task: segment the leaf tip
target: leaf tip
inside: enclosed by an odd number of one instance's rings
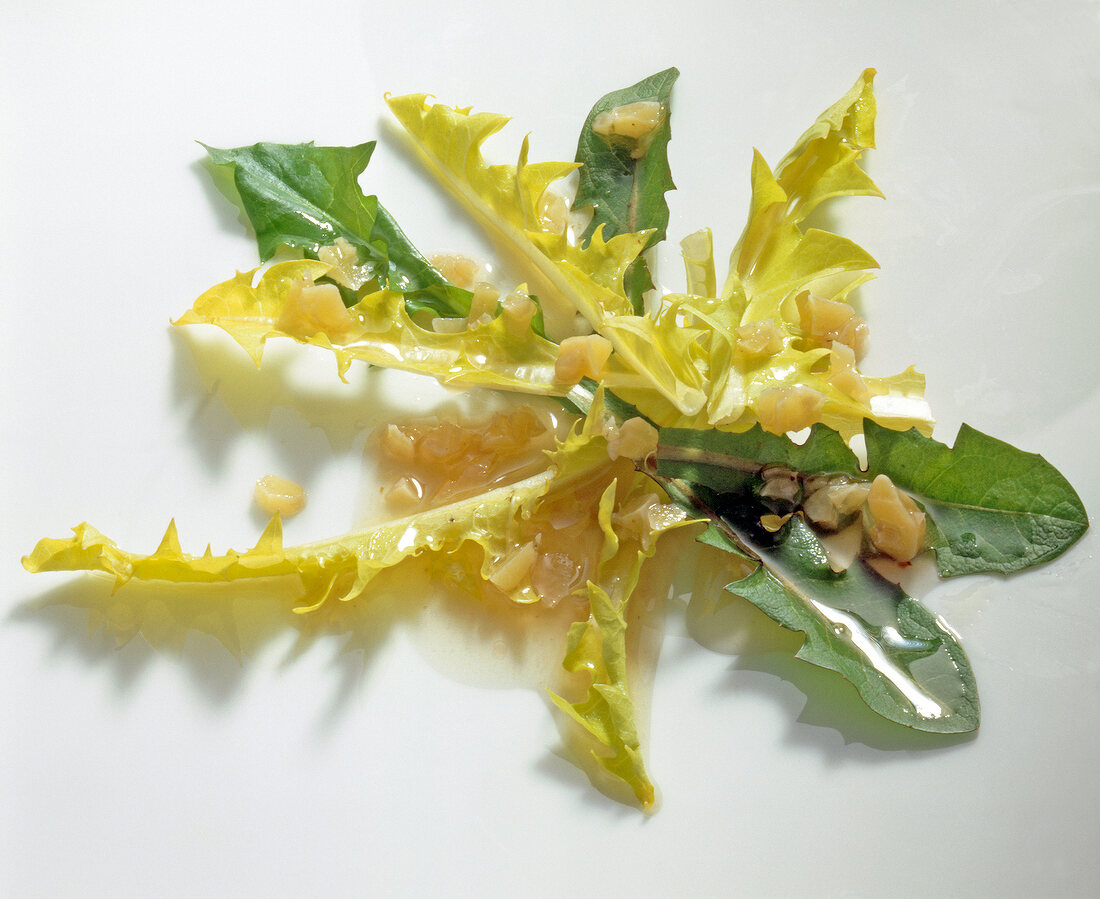
[[[176,524],[174,518],[171,519],[163,537],[153,556],[157,557],[182,558],[182,549],[179,542]]]

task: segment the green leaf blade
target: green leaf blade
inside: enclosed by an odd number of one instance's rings
[[[776,546],[769,550],[753,548],[763,561],[748,577],[727,585],[726,590],[751,602],[779,624],[807,635],[796,657],[844,676],[873,711],[888,719],[920,731],[948,734],[969,732],[979,727],[980,705],[973,670],[955,634],[921,603],[859,561],[839,574],[831,569],[819,540],[798,516],[790,520]],[[747,543],[744,533],[737,536]],[[726,522],[736,534],[738,529]]]
[[[939,571],[944,577],[976,573],[1011,573],[1053,560],[1077,541],[1088,528],[1088,517],[1081,500],[1067,480],[1042,455],[1027,453],[963,424],[952,448],[913,431],[894,432],[867,421],[865,428],[870,476],[882,473],[919,499],[936,526],[931,533]]]
[[[262,142],[247,147],[220,149],[203,145],[215,165],[231,167],[242,207],[254,228],[262,262],[269,260],[281,244],[315,252],[340,236],[361,247],[367,242],[377,215],[377,198],[364,196],[358,186],[357,177],[365,170],[376,144],[372,141],[353,147],[318,147],[311,143],[292,145]]]
[[[646,78],[629,87],[608,93],[595,103],[584,124],[578,143],[576,161],[582,164],[575,207],[593,206],[594,217],[586,234],[588,238],[602,223],[605,239],[617,234],[654,229],[647,246],[664,239],[669,213],[664,193],[675,188],[667,159],[667,144],[671,137],[668,109],[672,88],[679,74],[677,68],[670,68]],[[600,115],[621,106],[649,100],[659,101],[665,112],[644,153],[635,158],[627,145],[613,145],[593,130],[593,124]]]
[[[444,316],[462,316],[469,312],[470,293],[446,281],[416,249],[375,196],[365,196],[357,182],[373,154],[375,141],[352,147],[319,147],[312,143],[296,144],[259,143],[231,150],[204,146],[214,164],[231,168],[240,203],[255,231],[261,259],[267,262],[282,244],[312,253],[342,237],[356,248],[360,259],[381,286],[405,295],[410,315],[423,308]]]
[[[920,502],[928,517],[928,538],[942,576],[982,573],[1008,574],[1051,561],[1075,543],[1088,528],[1088,516],[1080,499],[1067,480],[1041,456],[1025,452],[963,424],[953,448],[913,431],[894,431],[866,419],[864,426],[869,466],[865,471],[837,432],[816,424],[804,444],[795,444],[784,435],[771,435],[757,426],[743,433],[664,428],[658,450],[658,474],[681,479],[721,494],[749,495],[765,466],[782,466],[803,475],[839,475],[868,482],[881,473]]]
[[[665,192],[675,189],[667,156],[667,145],[671,137],[669,110],[671,91],[679,73],[674,67],[645,78],[630,87],[608,93],[596,102],[583,125],[575,158],[581,165],[574,208],[592,207],[593,217],[583,237],[587,242],[600,227],[606,240],[623,233],[651,231],[642,250],[653,246],[665,238],[669,215]],[[613,142],[595,131],[593,125],[602,114],[639,101],[655,101],[661,104],[661,120],[642,151],[628,142]],[[641,295],[653,286],[648,267],[640,257],[630,269],[625,287],[637,314],[642,314]]]
[[[694,514],[712,521],[700,541],[732,554],[743,568],[746,558],[757,562],[749,574],[726,586],[726,590],[749,601],[782,626],[806,634],[797,657],[838,673],[853,684],[868,707],[889,720],[926,732],[965,733],[978,727],[980,711],[974,674],[962,648],[950,627],[860,559],[843,571],[834,571],[823,544],[799,512],[774,535],[762,529],[760,518],[768,510],[759,489],[768,467],[781,466],[802,477],[826,474],[869,480],[840,434],[816,425],[805,442],[797,445],[784,435],[771,435],[758,427],[742,433],[662,429],[657,454],[657,477],[668,481],[670,496]]]
[[[806,474],[844,474],[854,478],[864,477],[857,458],[838,433],[820,424],[813,425],[809,438],[803,444],[796,444],[784,435],[770,434],[758,424],[743,432],[727,432],[714,429],[676,428],[661,428],[658,452],[658,472],[662,475],[684,479],[724,493],[732,470],[755,475],[768,466],[782,466]]]

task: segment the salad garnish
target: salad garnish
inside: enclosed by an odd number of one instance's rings
[[[719,283],[710,232],[704,228],[682,238],[685,289],[671,294],[654,288],[654,248],[667,237],[674,68],[600,98],[582,122],[574,161],[531,162],[529,138],[523,138],[514,164],[489,163],[482,154],[483,142],[506,125],[507,117],[432,102],[425,93],[386,98],[422,164],[523,269],[523,283],[499,283],[477,267],[422,256],[376,197],[364,195],[358,182],[376,146],[256,145],[206,151],[255,230],[261,265],[210,288],[174,324],[213,324],[227,331],[259,365],[268,339],[287,338],[332,352],[341,378],[357,362],[431,376],[445,385],[551,398],[558,412],[523,403],[483,421],[392,422],[374,444],[386,476],[387,519],[328,540],[286,547],[278,510],[250,550],[185,554],[172,523],[151,555],[128,553],[85,522],[67,539],[43,539],[22,562],[29,571],[83,570],[107,573],[119,588],[132,579],[196,584],[294,576],[303,588],[295,611],[308,616],[340,604],[369,604],[373,578],[416,557],[444,559],[475,598],[563,607],[572,623],[561,635],[563,682],[549,698],[591,753],[579,762],[600,786],[615,783],[648,810],[656,801],[638,725],[637,659],[629,629],[632,599],[664,534],[690,528],[700,551],[724,560],[728,591],[805,637],[796,656],[844,676],[878,715],[920,731],[963,734],[979,727],[980,708],[974,671],[952,627],[886,575],[928,553],[942,577],[1020,571],[1053,560],[1083,535],[1089,520],[1077,493],[1049,462],[963,425],[951,446],[935,440],[922,375],[912,368],[881,378],[861,371],[869,327],[851,301],[877,265],[851,240],[807,224],[811,214],[837,196],[882,196],[859,162],[874,145],[874,71],[868,68],[773,167],[753,154],[749,218]],[[271,510],[300,508],[300,488],[272,479],[263,489]]]

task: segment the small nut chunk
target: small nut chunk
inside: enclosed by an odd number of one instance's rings
[[[764,390],[756,401],[755,411],[763,429],[775,434],[782,434],[803,429],[820,420],[824,405],[825,397],[818,391],[803,385],[785,385]]]
[[[501,303],[502,315],[506,328],[512,337],[521,337],[530,330],[532,320],[537,310],[536,304],[525,291],[517,290],[508,295]]]
[[[866,404],[870,398],[870,392],[855,364],[856,360],[854,351],[846,344],[839,342],[834,342],[831,347],[830,366],[826,379],[839,390],[858,402]]]
[[[416,448],[417,461],[434,467],[453,462],[467,454],[478,443],[478,435],[452,422],[444,421],[429,430],[419,438]]]
[[[322,332],[333,341],[345,339],[354,322],[343,303],[339,290],[335,284],[312,284],[307,281],[297,281],[289,287],[284,305],[276,324],[279,330],[297,338],[307,340]]]
[[[429,257],[429,263],[441,273],[444,278],[453,284],[464,289],[469,289],[473,287],[480,269],[479,262],[464,255],[452,253],[439,253]]]
[[[306,503],[306,494],[303,488],[297,483],[275,475],[266,475],[257,481],[254,496],[255,502],[269,516],[279,515],[285,519],[301,512]]]
[[[467,320],[460,317],[434,317],[431,321],[431,326],[434,333],[447,334],[453,334],[464,333],[467,328]]]
[[[755,359],[773,355],[782,349],[782,334],[773,320],[769,319],[764,321],[750,322],[738,327],[735,332],[737,336],[736,347],[744,356],[750,359]]]
[[[543,192],[539,202],[538,212],[540,221],[546,229],[556,234],[563,234],[567,229],[569,208],[565,198],[560,194],[552,190],[548,189]]]
[[[385,493],[385,499],[390,505],[400,509],[409,509],[418,505],[424,499],[424,491],[422,485],[413,477],[403,476],[393,483]]]
[[[623,423],[620,427],[608,429],[606,434],[609,459],[628,458],[636,462],[642,462],[657,449],[659,431],[641,417],[634,417]]]
[[[558,358],[555,364],[555,380],[567,383],[578,383],[582,377],[598,378],[612,351],[612,344],[600,335],[592,334],[583,336],[566,337],[560,344]]]
[[[661,102],[654,100],[644,100],[618,106],[608,111],[600,113],[592,122],[592,131],[611,144],[616,137],[638,144],[631,152],[632,157],[639,158],[645,154],[653,135],[661,124],[663,112]]]
[[[318,260],[333,267],[326,275],[338,284],[355,291],[371,278],[371,267],[359,264],[358,250],[345,237],[337,237],[333,244],[320,247],[317,252]]]
[[[408,462],[414,458],[415,446],[413,438],[402,428],[390,423],[381,434],[381,448],[389,455],[397,461]]]
[[[813,339],[826,346],[830,346],[835,342],[844,344],[851,348],[857,360],[865,354],[867,339],[867,328],[865,320],[857,315],[848,303],[826,299],[807,290],[800,293],[795,299],[799,313],[801,326]]]
[[[834,346],[838,343],[846,345],[852,349],[857,360],[862,358],[866,354],[868,341],[868,327],[865,320],[861,316],[853,315],[839,330],[834,340]]]
[[[487,579],[503,592],[510,593],[516,589],[530,573],[536,561],[537,551],[533,542],[528,542],[506,558],[503,562]]]
[[[900,562],[909,562],[921,551],[926,531],[925,515],[910,496],[898,489],[886,475],[880,474],[873,480],[867,497],[866,518],[869,539],[876,549]]]
[[[804,501],[803,510],[807,518],[815,525],[829,531],[837,531],[862,507],[866,500],[869,489],[868,484],[840,482],[826,485],[810,493]]]
[[[802,494],[802,488],[798,473],[788,468],[777,465],[768,465],[761,472],[763,483],[759,494],[762,499],[771,500],[780,505],[792,506],[798,504]]]
[[[467,319],[467,323],[469,327],[487,323],[493,320],[497,314],[500,291],[494,286],[487,282],[479,282],[474,286],[470,309]]]

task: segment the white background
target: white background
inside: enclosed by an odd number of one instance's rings
[[[950,442],[961,420],[1047,457],[1075,484],[1091,513],[1099,509],[1097,293],[1100,234],[1100,6],[1095,2],[678,2],[646,13],[641,3],[349,3],[40,4],[15,0],[4,7],[0,164],[3,518],[0,546],[0,894],[16,896],[591,895],[1088,895],[1098,880],[1097,533],[1050,566],[1010,580],[976,578],[929,587],[922,598],[960,631],[983,693],[983,725],[977,738],[929,739],[874,720],[842,682],[790,658],[791,640],[745,612],[691,624],[674,596],[654,684],[648,760],[662,803],[651,818],[600,795],[555,749],[560,741],[544,698],[474,660],[499,634],[476,622],[449,645],[380,616],[368,650],[341,653],[342,637],[324,637],[297,653],[290,628],[258,637],[240,662],[199,627],[176,652],[88,631],[87,603],[106,603],[110,586],[88,576],[25,574],[18,561],[37,541],[86,519],[133,551],[152,551],[173,515],[186,550],[251,546],[262,524],[249,505],[250,483],[270,469],[304,481],[312,504],[286,528],[288,543],[342,533],[362,514],[364,427],[393,415],[390,383],[361,371],[339,386],[331,361],[276,351],[260,373],[234,347],[168,326],[207,287],[257,263],[253,241],[203,171],[197,139],[222,148],[260,141],[380,142],[364,180],[422,249],[487,250],[405,153],[384,115],[383,92],[431,91],[445,102],[512,114],[516,119],[492,151],[511,162],[523,133],[532,132],[532,159],[572,159],[579,124],[597,97],[672,64],[679,67],[670,155],[677,187],[660,277],[672,288],[682,283],[673,243],[702,225],[713,227],[719,261],[735,243],[746,211],[752,147],[774,162],[867,65],[878,68],[879,144],[867,164],[888,200],[858,199],[839,209],[839,226],[880,260],[882,276],[862,292],[874,344],[864,370],[883,375],[913,363],[926,373],[939,439]],[[710,652],[689,636],[694,627],[710,643],[720,632],[739,653]],[[169,642],[184,632],[165,619],[158,633]]]

